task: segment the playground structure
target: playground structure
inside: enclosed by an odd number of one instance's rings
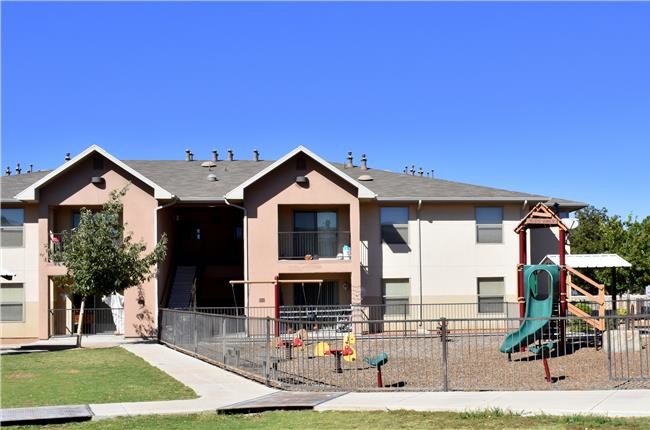
[[[529,350],[533,353],[542,355],[547,383],[551,381],[547,358],[556,346],[563,355],[566,351],[566,318],[568,314],[574,315],[595,329],[597,334],[605,331],[605,286],[596,282],[574,269],[566,265],[566,236],[568,228],[556,213],[542,203],[538,203],[522,220],[515,230],[519,237],[518,292],[518,302],[522,321],[520,327],[506,336],[500,347],[500,351],[508,354],[509,360],[512,353],[522,351],[536,342]],[[527,230],[534,228],[557,228],[559,237],[559,264],[527,265],[527,255],[526,236]],[[597,305],[598,318],[568,301],[567,286]],[[592,294],[571,281],[570,275],[578,277],[596,289],[597,295]],[[545,330],[549,324],[552,316],[558,317],[555,330]],[[539,276],[545,274],[546,280]]]

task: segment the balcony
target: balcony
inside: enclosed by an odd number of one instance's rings
[[[50,232],[48,241],[49,249],[50,251],[55,252],[53,251],[59,252],[63,251],[65,247],[65,233],[56,233]],[[51,262],[56,263],[60,263],[60,258],[54,259],[50,257],[47,259]]]
[[[279,252],[279,259],[321,259],[325,258],[334,259],[350,260],[350,231],[290,231],[288,232],[279,232],[278,235],[279,244],[278,248]]]

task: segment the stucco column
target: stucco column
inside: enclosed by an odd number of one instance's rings
[[[49,234],[48,225],[48,207],[43,208],[39,208],[38,229],[38,248],[39,253],[38,266],[38,315],[30,316],[38,319],[38,337],[41,339],[48,339],[49,335],[49,314],[48,310],[49,300],[48,264],[47,250]]]
[[[360,206],[358,198],[350,206],[350,232],[352,252],[351,293],[351,304],[361,304],[361,247],[360,224]]]

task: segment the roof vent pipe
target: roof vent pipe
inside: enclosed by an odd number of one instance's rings
[[[348,154],[347,159],[345,164],[345,168],[352,168],[353,166],[353,159],[352,152],[348,152]]]
[[[232,149],[228,149],[227,154],[228,152],[228,161],[233,161],[234,159],[234,153]]]
[[[17,175],[21,174],[22,168],[21,170],[20,163],[17,163],[16,166],[15,170]]]
[[[434,176],[434,171],[432,168],[431,173],[431,177],[433,180]]]
[[[418,171],[419,176],[422,177],[424,173],[422,167],[420,167]]]
[[[412,165],[410,171],[411,175],[414,176],[415,174],[415,170],[414,165]]]
[[[218,151],[216,150],[212,150],[212,161],[217,162],[218,160]]]
[[[66,153],[64,158],[64,162],[65,160],[66,162],[71,160],[71,158],[70,153]]]
[[[405,167],[403,171],[404,174],[408,174],[408,165],[406,166]]]
[[[11,174],[11,169],[8,165],[5,171],[5,174],[6,176],[10,176]]]
[[[191,161],[191,151],[190,149],[186,149],[185,152],[186,156],[185,154],[185,160],[187,161]]]
[[[189,161],[194,161],[193,156],[193,152],[190,152],[189,155]]]
[[[32,173],[33,171],[33,164],[30,164],[29,167],[28,173]]]
[[[366,154],[362,154],[361,159],[361,170],[368,170],[367,163],[367,159]]]
[[[253,152],[253,158],[255,162],[258,162],[259,160],[259,151],[256,149],[254,149]]]

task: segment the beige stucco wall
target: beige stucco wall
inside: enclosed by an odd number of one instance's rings
[[[0,340],[37,338],[39,334],[39,324],[43,317],[39,313],[38,303],[39,299],[38,268],[39,262],[38,234],[37,211],[36,205],[3,205],[3,207],[23,207],[25,211],[23,237],[23,247],[1,249],[1,263],[3,268],[17,274],[11,281],[2,279],[1,283],[22,283],[24,290],[24,320],[20,322],[10,322],[0,323]]]
[[[50,226],[57,226],[65,222],[53,219],[58,212],[65,215],[67,211],[53,211],[54,207],[89,206],[100,206],[107,201],[112,190],[120,189],[130,182],[129,190],[123,200],[123,221],[127,224],[126,229],[132,232],[134,241],[143,240],[149,251],[156,243],[155,212],[158,203],[153,197],[153,190],[149,187],[106,159],[102,170],[93,169],[92,157],[89,157],[41,188],[39,192],[38,217],[38,226],[39,248],[44,250],[47,246]],[[157,320],[157,303],[156,280],[152,279],[138,286],[125,290],[125,336],[148,336],[154,334]],[[42,316],[47,315],[48,301],[48,277],[65,273],[65,268],[47,261],[44,255],[39,260],[39,338],[48,338],[48,320]],[[94,176],[102,176],[106,182],[104,186],[93,185],[89,179]]]
[[[248,259],[249,269],[248,280],[272,280],[277,276],[287,279],[300,279],[306,276],[321,276],[326,279],[327,274],[349,274],[351,282],[351,300],[358,303],[360,299],[359,240],[359,202],[357,198],[357,189],[309,158],[306,170],[297,171],[294,158],[290,160],[246,189],[244,202],[248,215]],[[313,210],[336,208],[339,212],[339,230],[350,225],[352,253],[352,260],[278,260],[278,230],[289,228],[290,214],[294,207],[301,209],[309,208]],[[251,306],[274,306],[274,286],[258,284],[250,287],[248,301]],[[304,188],[294,183],[297,175],[306,176],[309,180],[309,188]]]
[[[421,228],[422,303],[444,303],[475,302],[477,295],[477,277],[504,277],[506,300],[516,299],[516,266],[518,258],[518,239],[513,230],[522,216],[521,205],[504,205],[503,244],[476,244],[475,205],[467,204],[446,205],[438,204],[423,204],[420,213],[420,223],[418,227],[416,204],[400,205],[409,207],[409,245],[389,245],[381,242],[379,203],[362,204],[362,242],[366,255],[362,256],[363,302],[369,304],[382,302],[381,279],[409,279],[411,287],[410,303],[420,303],[420,282],[418,228]]]

